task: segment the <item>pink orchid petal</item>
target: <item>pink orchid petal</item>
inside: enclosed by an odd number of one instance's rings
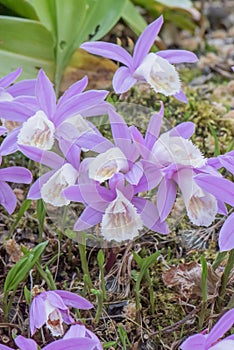
[[[7,210],[9,214],[12,214],[16,207],[16,197],[13,191],[9,185],[7,183],[0,181],[0,204]]]
[[[0,87],[6,88],[14,82],[20,75],[22,71],[22,69],[20,66],[18,69],[12,72],[0,79]]]
[[[232,213],[226,220],[223,225],[220,231],[219,236],[219,247],[221,252],[224,251],[228,251],[234,248],[234,213]]]
[[[171,210],[176,198],[177,187],[174,181],[172,180],[167,180],[165,177],[161,182],[158,188],[157,199],[157,206],[159,213],[160,219],[163,223],[168,216]]]
[[[138,39],[135,46],[133,56],[134,63],[134,67],[135,69],[140,65],[152,46],[160,30],[163,23],[163,16],[158,17],[156,20],[146,27],[146,28],[142,33]]]
[[[115,72],[112,83],[113,84],[113,88],[115,92],[115,93],[119,94],[127,92],[132,86],[136,83],[137,79],[133,78],[130,71],[128,67],[122,66]]]
[[[85,310],[93,308],[93,305],[87,300],[79,295],[76,294],[68,291],[60,290],[56,290],[53,292],[60,296],[61,297],[65,305],[67,305],[76,308]]]
[[[20,350],[36,350],[38,349],[37,345],[35,341],[31,339],[28,339],[20,335],[16,337],[15,342],[18,348],[19,346]]]
[[[35,92],[38,103],[40,109],[44,111],[44,112],[50,120],[52,120],[56,109],[56,98],[54,90],[53,85],[42,69],[41,69],[38,74],[38,78],[37,79]]]
[[[178,93],[174,94],[174,97],[180,101],[184,103],[188,103],[188,100],[186,96],[182,90]]]
[[[103,42],[93,41],[95,42],[88,42],[84,43],[79,47],[89,52],[90,53],[97,55],[114,60],[118,62],[120,62],[127,66],[131,66],[132,64],[132,58],[130,54],[124,49],[120,46],[115,44]]]
[[[206,338],[206,342],[205,343],[206,349],[207,349],[218,340],[223,337],[224,334],[231,328],[234,323],[234,309],[232,309],[230,310],[224,314],[214,326]]]
[[[82,231],[92,227],[97,224],[101,222],[103,214],[104,213],[99,212],[96,210],[90,207],[86,207],[76,222],[74,228],[74,230],[78,231]]]
[[[165,59],[170,63],[172,64],[181,63],[193,63],[198,61],[198,57],[192,52],[185,50],[164,50],[162,51],[158,51],[156,54],[161,57]]]
[[[5,169],[0,169],[0,181],[6,181],[18,183],[23,183],[27,184],[31,183],[32,179],[32,175],[30,171],[27,169],[23,167],[13,166],[14,167],[3,168]]]

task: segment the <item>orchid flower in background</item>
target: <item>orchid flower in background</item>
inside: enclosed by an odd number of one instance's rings
[[[78,337],[74,338],[62,339],[54,341],[41,349],[44,350],[79,350],[77,349],[84,350],[92,350],[101,349],[103,348],[98,348],[97,341],[93,339],[86,337]],[[15,338],[15,342],[17,346],[20,350],[38,350],[38,348],[37,344],[33,339],[29,339],[20,335]],[[0,344],[0,350],[15,350],[5,345]]]
[[[12,214],[16,207],[17,201],[16,196],[11,188],[6,182],[12,182],[17,183],[30,184],[32,180],[32,176],[31,172],[27,169],[23,167],[15,166],[11,166],[13,167],[1,168],[0,171],[0,204],[6,209],[9,214]],[[0,164],[2,160],[0,156]],[[0,132],[4,132],[4,129]]]
[[[55,139],[59,139],[60,125],[68,119],[78,114],[85,116],[85,111],[89,116],[93,111],[93,116],[100,112],[100,108],[105,112],[109,104],[103,100],[109,92],[102,90],[92,90],[83,92],[88,82],[86,77],[72,85],[60,99],[56,102],[56,96],[51,82],[42,70],[40,70],[35,85],[35,103],[22,103],[19,101],[0,101],[0,115],[7,120],[18,122],[19,126],[8,135],[1,145],[0,150],[0,155],[6,155],[14,152],[19,149],[19,145],[30,146],[36,147],[45,150],[49,150],[54,146]]]
[[[82,44],[81,48],[93,54],[99,55],[119,62],[123,64],[116,72],[113,78],[113,87],[116,93],[123,93],[127,91],[138,81],[145,81],[157,92],[159,92],[167,96],[173,95],[181,101],[187,103],[187,99],[182,90],[181,89],[181,84],[178,73],[172,64],[187,62],[195,62],[198,60],[196,55],[194,53],[184,50],[167,50],[159,51],[156,53],[149,53],[150,49],[154,43],[163,23],[163,18],[161,15],[145,29],[138,39],[135,45],[134,51],[132,56],[124,49],[118,45],[104,42],[87,42]]]
[[[133,139],[138,147],[142,157],[142,162],[144,174],[136,187],[136,191],[147,191],[157,187],[157,207],[161,221],[165,220],[169,214],[176,199],[177,184],[181,191],[187,211],[187,214],[192,222],[197,225],[209,226],[214,219],[219,209],[217,199],[212,195],[199,187],[194,179],[195,175],[199,172],[209,172],[209,168],[206,167],[206,160],[198,149],[189,139],[192,135],[194,131],[194,124],[190,122],[182,123],[159,136],[161,121],[163,117],[163,104],[159,113],[152,116],[144,138],[135,126],[130,127]]]
[[[223,315],[220,319],[208,334],[204,332],[191,336],[183,342],[181,346],[180,345],[181,350],[234,350],[234,335],[229,336],[221,340],[224,334],[231,328],[234,323],[234,309],[231,309]]]
[[[30,330],[32,335],[45,324],[49,329],[53,336],[61,336],[64,334],[63,325],[63,321],[67,324],[74,323],[74,319],[70,316],[69,310],[67,306],[85,310],[91,309],[94,306],[84,298],[74,293],[66,291],[61,290],[45,291],[40,292],[36,287],[34,293],[36,294],[32,301],[30,308]]]
[[[165,234],[169,232],[167,226],[164,221],[161,224],[156,206],[151,202],[141,197],[134,196],[134,186],[130,184],[125,185],[124,175],[119,173],[110,178],[108,182],[109,188],[102,186],[98,182],[84,183],[79,183],[64,190],[63,193],[66,198],[71,201],[83,203],[86,207],[75,224],[74,230],[79,231],[86,230],[100,223],[101,234],[105,239],[109,241],[113,240],[119,242],[130,240],[138,236],[144,226],[154,231]]]

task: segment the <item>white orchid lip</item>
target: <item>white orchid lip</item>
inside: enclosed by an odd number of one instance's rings
[[[156,92],[159,92],[167,96],[173,95],[180,92],[181,88],[181,84],[178,73],[173,65],[171,64],[165,59],[153,53],[149,53],[144,59],[141,65],[135,71],[133,76],[137,79],[145,79],[151,86]]]
[[[63,321],[62,316],[60,311],[49,303],[48,300],[46,300],[44,301],[46,316],[46,324],[48,328],[51,332],[53,336],[61,336],[64,334],[63,325]]]
[[[105,181],[109,179],[116,173],[120,171],[126,172],[128,169],[128,162],[125,156],[121,150],[117,147],[114,147],[110,149],[103,153],[98,155],[90,164],[89,172],[89,176],[90,178],[100,182],[100,183]]]
[[[109,241],[114,240],[117,242],[119,242],[132,239],[139,235],[139,231],[143,229],[143,223],[140,214],[138,214],[136,209],[132,203],[118,190],[116,190],[117,196],[115,200],[110,203],[106,209],[102,219],[101,226],[101,233],[104,238]]]
[[[65,135],[65,139],[66,137],[70,140],[73,139],[77,139],[81,134],[88,133],[95,133],[95,132],[88,121],[86,121],[84,117],[83,117],[79,114],[77,114],[65,120],[58,128],[59,133],[60,133],[64,134],[64,130],[65,128],[67,129],[68,128],[69,135]]]
[[[50,121],[44,112],[40,110],[36,114],[31,117],[25,122],[23,123],[22,127],[18,136],[18,143],[20,144],[32,146],[37,147],[44,150],[50,150],[54,143],[54,138],[55,128],[54,124]]]
[[[219,342],[215,345],[210,348],[210,350],[233,350],[234,348],[234,340],[232,339],[227,339],[225,340],[225,339]]]
[[[49,180],[42,186],[41,191],[41,196],[44,201],[54,206],[63,206],[67,205],[71,202],[63,196],[61,192],[66,188],[71,185],[74,185],[78,176],[78,173],[76,169],[70,164],[64,164],[57,172],[53,174]]]
[[[175,136],[170,136],[168,131],[167,133],[162,134],[159,138],[154,145],[152,149],[152,153],[155,159],[163,165],[167,165],[171,163],[176,164],[180,164],[186,166],[190,166],[196,168],[201,168],[206,164],[206,160],[198,148],[193,144],[191,140],[184,139],[183,137]]]
[[[214,196],[202,190],[196,183],[193,178],[193,171],[190,169],[182,169],[178,175],[177,181],[182,193],[185,205],[187,210],[187,214],[192,223],[198,226],[202,226],[209,227],[214,220],[218,210],[217,200]]]

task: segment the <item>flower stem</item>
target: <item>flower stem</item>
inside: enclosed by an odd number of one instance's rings
[[[221,284],[219,292],[219,295],[217,303],[218,310],[221,310],[222,306],[222,303],[224,299],[225,294],[228,281],[231,271],[234,265],[234,249],[232,249],[229,253],[229,257],[224,271],[221,280]]]

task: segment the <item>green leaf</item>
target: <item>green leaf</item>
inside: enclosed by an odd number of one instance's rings
[[[124,10],[127,0],[88,0],[89,8],[84,25],[85,26],[80,36],[82,36],[84,41],[88,39],[88,35],[92,35],[91,40],[98,40],[108,33],[113,26],[117,23],[121,16]]]
[[[175,7],[179,8],[183,8],[187,9],[193,7],[192,1],[188,0],[172,0],[174,1],[168,0],[158,0],[153,2],[158,3],[159,3],[168,7],[172,7],[175,8]]]
[[[55,49],[56,63],[55,86],[57,90],[59,86],[63,71],[67,65],[73,53],[77,47],[81,44],[82,40],[80,33],[80,28],[82,28],[85,18],[87,9],[86,4],[87,6],[86,0],[79,0],[79,6],[77,0],[71,0],[67,1],[61,0],[55,0],[56,20],[56,51]],[[66,18],[66,21],[63,19]]]
[[[22,203],[22,204],[19,211],[16,219],[9,232],[9,233],[8,237],[10,238],[11,236],[18,224],[25,212],[27,211],[31,204],[31,200],[27,199]]]
[[[8,273],[8,274],[5,281],[4,288],[4,294],[9,293],[7,292],[12,291],[16,290],[20,282],[22,282],[27,276],[29,272],[33,267],[37,261],[44,250],[48,243],[48,241],[46,241],[39,244],[31,250],[26,253],[26,255],[21,258],[11,269]]]
[[[31,294],[29,290],[25,284],[24,289],[24,294],[27,304],[30,305],[31,299]]]
[[[215,130],[211,124],[209,124],[209,127],[212,135],[214,139],[215,145],[214,155],[215,157],[219,155],[220,155],[220,151],[219,140],[215,131]]]
[[[23,72],[21,76],[22,79],[31,79],[37,77],[38,69],[42,67],[51,79],[53,79],[54,73],[54,60],[53,49],[54,43],[51,34],[46,29],[46,28],[39,23],[35,21],[25,19],[10,17],[0,16],[0,32],[2,35],[0,38],[0,76],[5,75],[21,66],[23,68]]]
[[[54,40],[56,37],[56,17],[55,0],[32,0],[32,5],[34,8],[41,23],[50,31],[53,36]]]
[[[207,289],[207,285],[208,271],[207,262],[204,256],[201,256],[200,259],[202,266],[202,297],[203,302],[206,303],[207,301],[207,296],[208,294]]]
[[[0,4],[1,4],[8,8],[19,15],[23,17],[28,18],[34,20],[38,20],[37,14],[36,13],[33,7],[30,2],[31,1],[23,0],[0,0]]]
[[[100,268],[102,268],[105,262],[105,256],[102,249],[101,248],[98,252],[97,259],[99,267]]]
[[[122,12],[122,17],[123,19],[132,30],[138,35],[146,28],[147,24],[146,20],[143,17],[137,10],[133,3],[129,0],[127,0],[125,4],[124,8]]]

